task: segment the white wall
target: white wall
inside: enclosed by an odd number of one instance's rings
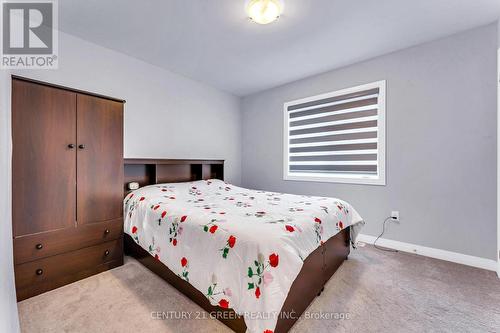
[[[239,106],[239,98],[206,85],[189,79],[138,60],[60,32],[59,39],[59,70],[25,70],[11,72],[14,74],[124,99],[125,99],[125,139],[124,145],[125,157],[160,158],[191,158],[226,159],[225,176],[228,181],[239,185],[241,178],[241,120]],[[0,125],[0,217],[0,252],[4,255],[0,256],[0,332],[16,332],[18,324],[13,274],[10,187],[11,183],[10,108],[10,73],[2,69],[0,80],[0,100],[1,104]]]
[[[493,24],[480,28],[295,82],[244,98],[242,103],[243,115],[243,186],[276,191],[338,197],[351,203],[368,222],[362,233],[375,236],[381,232],[382,222],[393,210],[400,210],[401,225],[391,224],[384,238],[496,260],[496,92],[496,71],[497,25]],[[282,174],[283,102],[379,80],[387,80],[387,93],[386,124],[387,186],[380,186],[284,181]]]
[[[140,157],[165,158],[197,158],[226,159],[225,176],[228,181],[239,184],[241,176],[240,132],[241,122],[239,107],[239,98],[211,87],[119,53],[85,41],[64,33],[59,33],[59,70],[16,71],[15,74],[115,97],[125,99],[125,131],[124,154],[126,158]]]

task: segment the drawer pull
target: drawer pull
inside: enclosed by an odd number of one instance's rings
[[[107,249],[104,253],[105,256],[108,256],[110,253],[109,249],[108,251]]]
[[[104,232],[105,236],[107,236],[110,232],[109,228],[108,230],[107,228]]]
[[[39,276],[43,274],[43,270],[41,269],[37,269],[36,271],[36,275],[40,275]]]
[[[36,245],[36,249],[41,250],[43,247],[44,246],[40,243],[39,243],[37,244]]]

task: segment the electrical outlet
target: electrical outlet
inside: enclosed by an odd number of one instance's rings
[[[394,222],[395,221],[399,222],[400,220],[400,218],[399,211],[392,211],[391,214],[391,218]]]

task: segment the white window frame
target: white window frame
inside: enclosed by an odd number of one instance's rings
[[[283,179],[289,181],[304,181],[319,182],[340,183],[353,184],[376,185],[386,186],[386,182],[386,126],[386,119],[385,115],[386,105],[386,81],[383,80],[375,82],[357,86],[301,99],[296,100],[284,103],[283,125]],[[377,175],[373,175],[333,174],[325,174],[324,176],[316,174],[311,176],[303,175],[291,175],[289,172],[289,114],[288,107],[294,105],[353,93],[364,90],[374,89],[379,88],[378,105],[378,119],[377,126],[378,130],[377,143],[377,161],[378,165],[377,170]]]

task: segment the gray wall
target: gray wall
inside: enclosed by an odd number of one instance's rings
[[[382,220],[393,208],[401,211],[402,224],[391,226],[387,238],[494,259],[496,239],[495,199],[496,117],[496,57],[497,39],[496,24],[486,27],[283,86],[242,99],[242,119],[238,110],[238,99],[228,94],[129,57],[64,34],[60,36],[60,69],[56,71],[22,71],[17,74],[127,99],[125,110],[125,153],[127,157],[222,158],[227,160],[226,174],[229,181],[240,184],[241,168],[240,147],[243,147],[243,185],[263,189],[339,197],[350,201],[368,221],[364,233],[378,235]],[[282,180],[282,104],[286,101],[381,79],[387,79],[387,183],[386,187],[295,182]],[[0,219],[10,222],[10,80],[6,71],[0,71]],[[11,255],[3,255],[0,262],[0,332],[15,332],[18,326]],[[12,254],[11,223],[0,223],[0,253]]]
[[[391,210],[400,210],[402,224],[390,226],[385,238],[496,260],[496,69],[497,25],[491,24],[477,29],[292,83],[244,98],[242,102],[243,118],[243,141],[242,184],[246,187],[285,192],[337,197],[350,201],[368,223],[361,233],[376,236],[381,232],[381,223]],[[387,186],[378,186],[285,181],[282,177],[283,102],[384,79],[387,80]]]

